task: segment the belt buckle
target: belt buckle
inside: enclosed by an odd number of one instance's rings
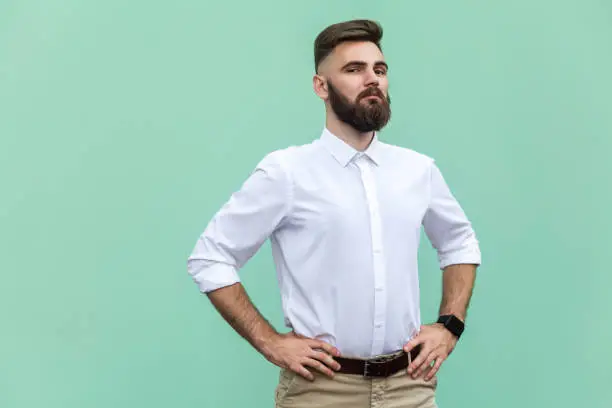
[[[365,360],[363,376],[366,377],[370,377],[369,373],[368,372],[368,368],[370,364],[370,362],[369,360]]]
[[[388,374],[388,365],[387,367],[386,365],[384,370],[377,369],[379,370],[370,370],[371,366],[375,366],[385,362],[384,361],[376,360],[366,360],[364,364],[364,367],[363,376],[366,377],[372,378],[377,377],[386,377]]]

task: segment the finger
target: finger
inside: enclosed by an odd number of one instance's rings
[[[433,362],[433,361],[437,359],[438,355],[436,352],[431,352],[425,360],[423,364],[419,367],[419,369],[414,371],[413,378],[417,378],[421,376],[424,372],[430,368]]]
[[[417,357],[410,364],[408,368],[408,373],[411,374],[417,371],[429,356],[433,349],[429,348],[423,347],[420,351]]]
[[[289,367],[290,369],[299,375],[310,381],[314,381],[314,375],[307,369],[302,365],[300,364],[294,364]]]
[[[313,352],[310,356],[310,357],[318,360],[324,363],[328,366],[336,371],[340,369],[340,364],[336,361],[333,358],[333,357],[328,354],[323,352],[313,351]]]
[[[406,353],[408,353],[413,349],[420,344],[424,343],[424,339],[419,334],[412,339],[408,342],[406,344],[403,348]]]
[[[424,380],[429,381],[435,376],[445,359],[442,355],[440,357],[436,359],[435,363],[428,373],[426,375]]]
[[[335,373],[322,363],[319,361],[311,358],[307,358],[303,361],[302,365],[309,366],[324,374],[325,375],[329,376],[330,378],[334,378],[335,374]]]
[[[340,353],[338,349],[331,345],[327,343],[318,340],[310,339],[309,341],[308,339],[308,344],[311,348],[316,349],[321,349],[325,351],[331,355],[338,356],[340,356]]]

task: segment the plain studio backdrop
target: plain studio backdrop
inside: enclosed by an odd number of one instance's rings
[[[381,135],[383,141],[411,148],[436,158],[452,189],[470,217],[481,241],[483,255],[465,334],[439,374],[439,407],[569,407],[609,408],[612,404],[612,308],[609,303],[612,189],[612,2],[608,0],[422,1],[152,1],[5,0],[0,5],[0,408],[133,407],[271,407],[279,370],[258,354],[225,323],[187,275],[186,259],[209,220],[267,152],[317,139],[324,123],[323,106],[311,89],[313,39],[328,24],[355,18],[377,19],[384,27],[383,49],[389,64],[393,119]],[[244,284],[262,313],[283,331],[280,301],[268,242],[241,272]],[[441,292],[441,276],[432,246],[424,239],[420,253],[423,322],[435,320]]]

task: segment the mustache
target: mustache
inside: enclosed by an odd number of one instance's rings
[[[380,98],[384,101],[386,99],[384,95],[381,90],[377,87],[369,87],[362,92],[358,95],[357,100],[360,100],[364,98],[372,96],[376,96]]]

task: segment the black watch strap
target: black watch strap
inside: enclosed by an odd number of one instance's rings
[[[445,328],[449,330],[452,333],[458,338],[460,338],[464,330],[464,323],[460,319],[453,315],[443,315],[439,317],[437,323],[443,324]]]

